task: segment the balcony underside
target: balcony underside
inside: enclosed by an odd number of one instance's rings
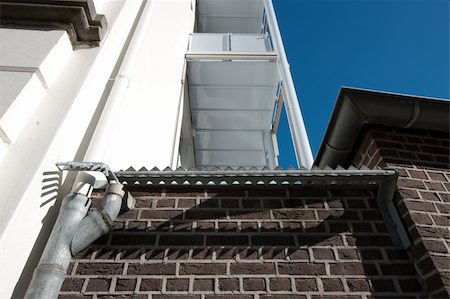
[[[256,61],[242,60],[224,61],[202,60],[188,60],[188,82],[196,165],[201,166],[272,166],[274,162],[272,139],[270,133],[279,80],[277,65],[275,61]]]

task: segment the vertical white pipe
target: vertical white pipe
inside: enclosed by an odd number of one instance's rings
[[[281,73],[286,93],[285,104],[291,133],[293,140],[294,148],[297,160],[298,166],[303,166],[309,169],[312,167],[313,162],[313,158],[311,149],[297,97],[284,48],[273,5],[271,0],[264,0],[266,15],[268,22],[273,44],[279,56],[278,61],[280,65]]]
[[[143,0],[144,9],[141,16],[125,55],[111,91],[102,113],[84,158],[85,161],[103,161],[113,131],[120,114],[122,105],[127,93],[129,84],[129,80],[139,60],[139,52],[141,49],[147,33],[155,4],[152,0]]]

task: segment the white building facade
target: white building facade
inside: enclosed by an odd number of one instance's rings
[[[107,163],[113,171],[130,168],[179,168],[238,167],[275,168],[278,164],[277,128],[281,110],[286,109],[298,166],[311,167],[312,156],[271,0],[170,0],[72,1],[86,6],[97,21],[103,14],[99,42],[74,42],[72,26],[66,30],[41,30],[42,24],[37,27],[2,24],[0,31],[1,50],[0,55],[0,192],[0,266],[0,298],[12,297],[15,289],[26,286],[31,276],[30,269],[36,264],[58,211],[58,200],[67,193],[73,183],[73,177],[63,177],[54,164],[61,161],[93,161]]]

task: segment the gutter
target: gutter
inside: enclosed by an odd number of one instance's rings
[[[388,126],[399,128],[409,128],[449,132],[450,124],[450,101],[406,95],[342,87],[340,91],[314,164],[320,167],[346,165],[348,156],[352,151],[363,127],[370,124]]]

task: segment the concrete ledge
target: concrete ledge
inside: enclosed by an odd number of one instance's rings
[[[63,29],[67,31],[71,42],[74,48],[86,48],[98,46],[106,31],[107,25],[105,16],[96,14],[92,0],[64,0],[60,1],[52,0],[0,0],[0,27],[6,28],[47,30],[58,29]]]

